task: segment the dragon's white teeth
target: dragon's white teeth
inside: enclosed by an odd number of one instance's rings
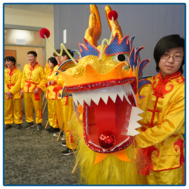
[[[92,98],[93,101],[97,106],[100,100],[100,97],[96,95],[93,95]]]
[[[123,100],[124,95],[125,96],[123,89],[117,94],[120,98],[122,102]]]
[[[119,93],[122,97],[123,95],[123,93],[122,86],[118,85],[116,86],[110,87],[101,89],[99,92],[99,94],[104,102],[107,104],[108,98],[110,97],[115,104],[117,96]]]
[[[134,122],[141,120],[142,118],[139,116],[137,115],[143,112],[140,108],[136,107],[132,107],[130,118],[130,121],[131,123]]]
[[[142,119],[138,114],[143,113],[143,112],[140,108],[132,106],[132,108],[130,118],[128,130],[127,135],[132,136],[134,136],[140,133],[136,130],[136,129],[142,126],[136,121],[138,121]]]
[[[103,100],[105,104],[107,104],[109,96],[105,95],[104,95],[102,99]]]
[[[128,103],[131,105],[131,102],[129,100],[127,95],[125,95],[125,97]]]
[[[73,99],[76,105],[78,105],[78,101],[77,98],[78,100],[77,95],[78,97],[77,93],[72,93]],[[80,102],[81,106],[83,103],[81,104]]]
[[[132,95],[133,95],[135,102],[136,106],[137,105],[137,101],[133,90],[130,90]],[[131,87],[131,86],[130,85],[130,87]]]
[[[89,91],[81,92],[83,91],[79,92],[76,92],[72,93],[73,97],[75,103],[77,104],[77,102],[83,106],[83,102],[85,101],[90,107],[91,100],[90,95],[90,93],[86,93]]]
[[[136,130],[134,129],[136,128],[130,127],[128,129],[127,135],[130,136],[134,136],[138,134],[140,133]]]
[[[125,92],[129,95],[131,94],[132,90],[132,88],[130,84],[129,83],[122,85],[122,86]]]
[[[118,93],[112,93],[110,97],[114,103],[116,102],[117,94]]]
[[[132,128],[136,129],[142,126],[135,120],[136,121],[131,122],[132,127],[129,128]],[[134,122],[134,126],[133,124]]]
[[[135,95],[130,84],[125,84],[123,85],[124,95],[129,104],[131,104],[131,103],[128,98],[129,95],[133,94],[134,100],[135,100],[135,104],[137,104]]]
[[[81,104],[83,107],[83,101],[85,101],[90,107],[91,103],[91,99],[97,106],[99,103],[100,99],[102,99],[106,105],[108,101],[109,96],[115,104],[117,96],[117,95],[119,96],[122,101],[123,101],[123,99],[124,95],[129,104],[131,104],[131,103],[128,98],[129,95],[134,93],[130,84],[125,84],[123,85],[115,85],[117,86],[103,88],[92,90],[77,92],[72,92],[74,101],[77,105],[77,102]],[[135,99],[135,103],[136,101],[135,95],[133,95]]]
[[[144,111],[137,107],[132,107],[132,111],[136,112],[136,114],[140,114],[144,112]]]

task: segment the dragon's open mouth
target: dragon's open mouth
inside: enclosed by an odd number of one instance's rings
[[[132,118],[137,107],[137,103],[135,95],[136,82],[136,78],[129,78],[121,80],[119,86],[115,82],[113,86],[100,87],[104,85],[104,82],[99,82],[100,86],[98,88],[91,90],[84,90],[78,91],[77,88],[74,92],[72,86],[72,91],[74,102],[77,107],[80,103],[83,107],[83,132],[85,141],[88,146],[94,151],[102,153],[110,153],[118,151],[124,149],[132,143],[134,137],[132,131],[136,129],[131,126]]]

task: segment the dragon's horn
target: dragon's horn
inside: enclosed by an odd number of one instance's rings
[[[92,4],[91,6],[90,4],[90,11],[91,13],[89,17],[89,25],[85,32],[85,34],[84,38],[88,40],[89,42],[95,46],[97,46],[98,39],[100,38],[101,34],[101,22],[99,12],[97,6]]]
[[[108,15],[110,11],[112,11],[111,7],[107,5],[105,8],[105,11],[107,19],[110,29],[111,32],[112,30],[112,25],[113,24],[114,24],[113,37],[114,37],[117,32],[120,40],[121,38],[122,40],[123,36],[122,31],[120,26],[117,20],[116,21],[115,19],[113,23],[112,22],[112,20],[109,20]]]

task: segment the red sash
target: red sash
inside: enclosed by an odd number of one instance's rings
[[[34,93],[35,100],[38,101],[40,100],[40,95],[39,97],[40,92],[40,88],[38,93]],[[36,89],[38,87],[36,86],[40,83],[37,83],[37,84],[31,81],[24,81],[27,83],[36,85],[35,86]]]

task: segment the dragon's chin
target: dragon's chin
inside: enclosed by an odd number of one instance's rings
[[[140,109],[137,106],[137,102],[134,91],[135,87],[132,83],[125,83],[121,85],[116,85],[109,87],[99,88],[91,90],[79,91],[73,91],[72,93],[74,101],[75,109],[79,104],[83,106],[83,134],[85,141],[89,148],[96,152],[103,153],[111,153],[116,152],[122,150],[130,145],[133,141],[134,137],[138,132],[135,130],[139,125],[134,118],[136,118],[138,113],[141,113]]]

